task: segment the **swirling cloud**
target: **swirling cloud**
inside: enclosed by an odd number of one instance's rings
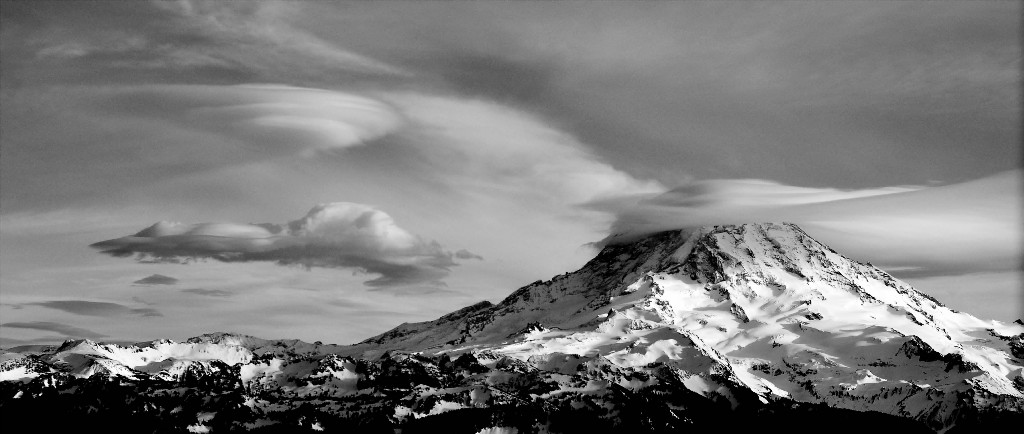
[[[290,153],[303,153],[307,155],[316,150],[341,149],[360,145],[388,134],[402,125],[401,116],[390,106],[376,99],[349,93],[284,85],[248,84],[230,86],[208,85],[154,85],[109,89],[112,95],[107,105],[117,111],[131,111],[138,115],[150,114],[161,119],[177,122],[183,127],[215,132],[248,144],[249,149],[266,155],[286,155]]]

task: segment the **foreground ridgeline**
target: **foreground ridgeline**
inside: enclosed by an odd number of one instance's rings
[[[55,429],[94,427],[127,432],[492,432],[681,432],[688,429],[733,430],[789,428],[825,432],[975,432],[1024,426],[1024,325],[982,320],[950,309],[877,268],[845,258],[791,224],[747,224],[665,232],[632,242],[608,246],[580,270],[521,288],[498,304],[481,302],[428,322],[406,324],[352,346],[310,344],[294,340],[273,341],[232,334],[208,334],[180,343],[164,340],[125,346],[71,340],[58,347],[11,348],[0,361],[0,406],[3,428]]]

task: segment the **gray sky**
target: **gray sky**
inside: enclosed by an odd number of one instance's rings
[[[1,345],[59,340],[68,336],[105,336],[113,340],[180,338],[218,330],[348,344],[401,323],[426,320],[482,299],[497,301],[521,285],[575,269],[595,253],[591,245],[613,232],[637,234],[669,227],[768,219],[796,221],[820,240],[853,257],[879,265],[950,305],[984,317],[1010,320],[1021,316],[1020,4],[1016,2],[435,2],[218,2],[5,2],[0,12],[0,284]]]

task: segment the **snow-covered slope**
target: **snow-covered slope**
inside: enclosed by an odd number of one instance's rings
[[[0,374],[4,380],[29,380],[45,373],[58,372],[78,377],[89,377],[95,374],[132,378],[143,376],[176,380],[187,374],[202,375],[217,371],[221,366],[257,366],[275,358],[280,360],[310,356],[320,357],[338,350],[342,346],[313,344],[297,340],[267,340],[244,335],[218,332],[195,337],[179,343],[167,339],[128,345],[98,343],[91,340],[68,340],[63,345],[30,352],[26,354],[5,353],[4,361],[0,362]],[[27,367],[17,372],[17,367]]]
[[[620,367],[639,368],[654,362],[665,362],[685,372],[699,373],[714,365],[766,400],[789,399],[863,411],[870,410],[918,419],[939,430],[951,425],[964,408],[1022,410],[1024,383],[1022,376],[1024,325],[982,320],[951,309],[875,267],[846,258],[791,224],[748,224],[666,232],[636,242],[607,247],[581,270],[522,288],[495,306],[483,302],[429,322],[404,325],[345,350],[346,355],[372,357],[387,349],[436,353],[487,351],[532,362],[572,355],[589,359],[602,358]],[[711,386],[695,379],[686,385],[701,394]]]
[[[225,333],[208,334],[180,343],[164,340],[126,346],[74,341],[34,354],[8,354],[0,364],[0,379],[56,383],[58,378],[103,375],[141,384],[152,381],[203,388],[222,387],[244,394],[244,405],[262,418],[313,399],[334,416],[365,419],[365,409],[376,408],[395,423],[422,420],[460,409],[539,405],[542,412],[596,407],[596,413],[624,421],[627,405],[643,396],[663,413],[647,413],[638,419],[682,427],[714,412],[700,400],[733,408],[792,408],[802,405],[883,413],[915,421],[935,431],[1024,416],[1024,325],[982,320],[948,308],[875,267],[842,256],[790,224],[747,224],[665,232],[635,241],[608,246],[580,270],[523,287],[497,304],[481,302],[428,322],[408,323],[352,346],[310,344],[295,340],[273,341]],[[557,431],[557,422],[537,420],[534,427]]]

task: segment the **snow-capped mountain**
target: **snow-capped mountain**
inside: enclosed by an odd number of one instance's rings
[[[75,340],[43,351],[6,354],[0,366],[0,407],[17,407],[91,377],[113,378],[136,389],[143,383],[151,398],[183,387],[224,391],[225,403],[196,405],[176,423],[198,428],[260,428],[289,421],[313,429],[390,426],[413,430],[458,420],[464,431],[505,428],[523,431],[574,431],[591,422],[596,427],[656,431],[705,426],[741,427],[789,416],[846,420],[849,429],[881,425],[943,432],[1018,423],[1024,418],[1024,324],[982,320],[951,309],[875,267],[846,258],[790,224],[750,224],[672,231],[608,246],[580,270],[523,287],[499,303],[481,302],[428,322],[405,324],[355,345],[340,346],[266,340],[230,334],[205,335],[180,344],[164,340],[126,347]],[[174,401],[143,401],[141,408],[170,414]]]

